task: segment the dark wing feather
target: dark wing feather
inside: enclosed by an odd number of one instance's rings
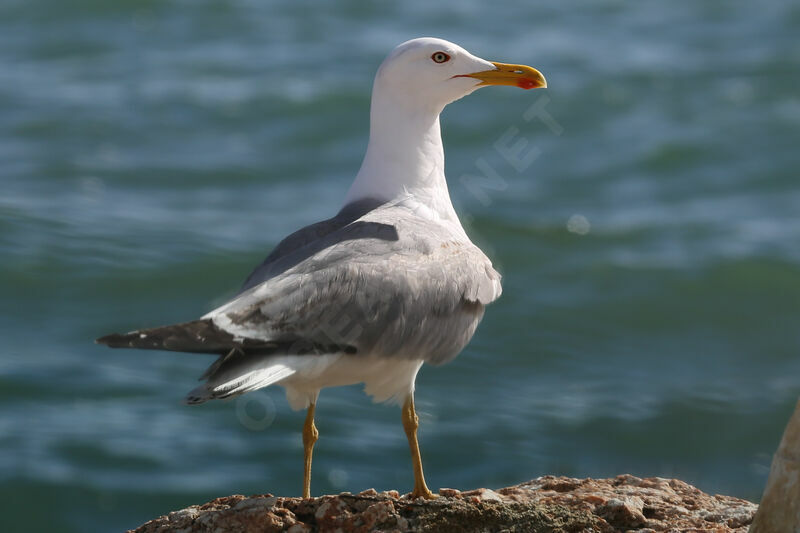
[[[351,346],[315,343],[309,343],[296,338],[285,338],[278,341],[268,341],[237,337],[219,328],[208,318],[194,321],[153,328],[139,330],[123,334],[114,333],[97,339],[95,343],[107,345],[112,348],[129,348],[215,354],[229,356],[232,351],[242,355],[267,355],[275,353],[299,355],[342,352],[354,354],[355,348]]]
[[[115,333],[100,338],[95,341],[113,348],[131,348],[219,354],[228,353],[233,347],[240,347],[249,351],[260,352],[274,349],[274,343],[247,339],[238,341],[229,333],[215,326],[211,320],[205,319],[182,323],[134,331],[123,334]]]

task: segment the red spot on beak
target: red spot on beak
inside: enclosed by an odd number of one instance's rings
[[[521,88],[526,90],[535,88],[540,86],[536,81],[529,78],[519,78],[517,81],[517,86]]]

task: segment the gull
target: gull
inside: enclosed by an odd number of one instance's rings
[[[187,395],[186,404],[199,404],[208,400],[228,398],[271,385],[281,385],[293,410],[307,409],[302,435],[304,447],[303,498],[310,498],[312,452],[319,435],[314,422],[315,407],[322,388],[363,383],[365,392],[377,402],[392,402],[402,406],[402,422],[410,447],[415,482],[411,498],[435,498],[425,482],[417,435],[419,423],[414,404],[415,379],[423,362],[438,366],[455,358],[472,337],[488,305],[501,295],[501,277],[485,254],[470,241],[452,205],[445,176],[439,116],[446,105],[488,85],[513,86],[528,89],[547,87],[544,75],[530,66],[489,62],[446,40],[420,37],[398,45],[380,65],[373,83],[368,147],[363,162],[345,198],[343,207],[334,217],[302,228],[285,238],[247,278],[240,292],[230,301],[193,321],[105,336],[95,341],[116,348],[132,348],[215,354],[219,356],[200,379],[204,382]]]

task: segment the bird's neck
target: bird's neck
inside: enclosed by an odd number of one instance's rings
[[[430,209],[435,217],[457,220],[449,195],[444,172],[444,156],[439,119],[441,109],[433,107],[420,109],[417,105],[412,109],[400,98],[394,98],[375,89],[372,99],[369,144],[361,167],[346,197],[345,204],[364,198],[373,198],[386,201],[400,201],[408,199],[417,202]]]

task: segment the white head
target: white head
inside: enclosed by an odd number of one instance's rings
[[[414,107],[431,108],[438,113],[448,104],[484,86],[493,85],[510,85],[528,89],[547,86],[541,73],[531,67],[491,62],[475,56],[456,44],[438,38],[418,38],[403,43],[396,47],[382,63],[376,76],[373,95],[389,96],[391,100]]]
[[[484,86],[493,85],[508,85],[527,89],[546,87],[546,81],[540,72],[528,66],[489,62],[473,55],[454,43],[434,38],[417,38],[397,46],[382,63],[375,77],[370,117],[370,139],[365,158],[345,201],[347,203],[363,198],[395,199],[412,194],[441,217],[457,220],[449,198],[444,172],[444,155],[439,124],[439,114],[446,105]]]

